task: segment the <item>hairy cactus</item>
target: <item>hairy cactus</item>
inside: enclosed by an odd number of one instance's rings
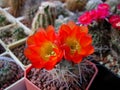
[[[51,90],[79,90],[85,90],[88,83],[86,82],[89,82],[95,71],[95,70],[92,65],[88,62],[84,61],[79,64],[74,65],[69,62],[65,61],[67,60],[62,60],[62,62],[53,69],[50,71],[43,69],[38,69],[32,68],[32,69],[28,75],[27,74],[27,78],[31,80],[31,82],[38,86],[38,88],[40,88],[42,90],[46,89]]]
[[[106,54],[109,50],[110,52],[110,43],[111,35],[110,37],[111,29],[110,25],[106,20],[102,20],[102,21],[94,25],[90,26],[89,30],[90,28],[90,32],[92,36],[93,40],[93,44],[95,47],[95,52],[99,54],[103,54],[102,55],[104,54],[105,56],[105,52]]]
[[[24,0],[10,0],[9,5],[10,3],[11,11],[12,15],[16,17],[20,16],[22,8],[24,4]]]
[[[3,88],[5,83],[6,85],[7,83],[12,81],[16,79],[14,78],[20,78],[18,77],[17,77],[20,67],[14,62],[12,58],[6,57],[4,56],[3,58],[1,55],[0,60],[0,89],[2,87]]]
[[[41,27],[45,28],[49,25],[54,25],[56,16],[56,12],[54,4],[51,2],[46,2],[42,3],[42,4],[39,8],[38,13],[37,11],[36,15],[33,20],[32,25],[32,30],[36,31],[39,27]]]
[[[66,3],[66,8],[70,10],[70,11],[74,11],[78,10],[79,11],[83,10],[87,2],[87,0],[67,0]]]

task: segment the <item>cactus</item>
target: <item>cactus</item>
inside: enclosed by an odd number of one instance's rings
[[[89,0],[86,5],[85,7],[87,11],[88,9],[88,11],[94,9],[99,5],[97,4],[104,3],[100,0]]]
[[[4,26],[5,25],[6,17],[2,15],[0,15],[0,26]]]
[[[90,81],[87,80],[90,80],[95,71],[95,70],[92,65],[92,63],[90,66],[90,63],[85,61],[83,61],[79,64],[74,65],[71,63],[65,60],[61,60],[63,61],[55,67],[57,68],[55,68],[50,71],[43,69],[34,69],[36,68],[31,69],[31,71],[27,77],[27,78],[31,80],[31,82],[38,86],[38,88],[40,88],[42,90],[46,89],[51,90],[85,90],[85,89],[87,85],[86,83]]]
[[[28,22],[32,22],[33,19],[41,3],[41,0],[26,0],[25,3],[24,7],[25,9],[23,13],[24,13],[24,15]]]
[[[112,29],[112,33],[111,33],[111,48],[113,49],[111,51],[113,50],[114,51],[114,53],[112,53],[114,56],[118,56],[116,57],[118,60],[120,60],[120,42],[119,42],[120,41],[120,33],[119,30],[116,30],[116,29]],[[114,54],[115,53],[115,54]]]
[[[48,25],[54,25],[55,22],[56,12],[54,4],[49,2],[50,3],[46,3],[40,6],[38,12],[37,11],[36,15],[33,20],[32,25],[32,30],[35,31],[40,27],[46,28]]]
[[[67,0],[66,3],[66,8],[70,10],[71,11],[77,11],[75,10],[82,11],[83,10],[87,2],[87,0]]]
[[[93,44],[95,47],[95,52],[100,55],[101,54],[102,55],[106,55],[110,50],[110,43],[111,35],[110,37],[111,31],[111,25],[105,20],[103,20],[99,22],[94,25],[90,26],[89,29],[93,39]]]
[[[17,40],[19,40],[26,37],[27,36],[24,32],[23,28],[22,27],[18,27],[17,29],[16,27],[13,33],[13,37]]]
[[[21,12],[22,9],[24,4],[24,0],[10,0],[9,4],[10,4],[11,9],[10,12],[11,12],[13,16],[17,17],[20,16]]]
[[[14,80],[16,79],[14,78],[16,78],[20,68],[19,67],[13,60],[12,58],[4,56],[5,57],[1,56],[0,57],[0,87],[1,87],[5,86],[3,85],[6,84],[11,81]],[[18,76],[18,78],[19,78],[19,77]]]

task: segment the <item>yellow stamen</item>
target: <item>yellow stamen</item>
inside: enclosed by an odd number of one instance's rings
[[[79,43],[76,39],[77,38],[69,37],[66,39],[66,43],[70,48],[71,55],[72,54],[74,54],[77,50],[78,54],[81,50],[81,47]]]
[[[56,54],[54,50],[52,50],[56,47],[53,43],[49,42],[45,42],[40,49],[40,54],[43,60],[44,59],[46,61],[48,61],[50,56],[56,56]]]

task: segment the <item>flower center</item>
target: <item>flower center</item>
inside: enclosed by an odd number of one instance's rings
[[[56,56],[56,51],[55,53],[54,48],[57,46],[50,42],[45,42],[42,46],[40,50],[40,54],[43,60],[44,59],[46,61],[48,61],[51,56]]]
[[[66,43],[70,48],[71,55],[72,54],[74,54],[77,50],[78,54],[81,50],[81,47],[78,41],[74,38],[69,37],[66,39]]]

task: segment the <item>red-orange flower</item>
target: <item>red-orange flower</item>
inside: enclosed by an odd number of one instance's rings
[[[36,68],[46,68],[48,70],[52,69],[62,58],[63,57],[63,53],[61,49],[60,50],[59,45],[58,34],[57,36],[54,30],[53,26],[49,26],[46,31],[43,29],[42,28],[37,31],[39,32],[37,32],[33,35],[28,38],[27,41],[27,47],[24,52],[25,56],[31,61],[32,65]]]
[[[61,47],[64,49],[64,53],[65,59],[66,59],[75,63],[80,63],[84,57],[85,57],[93,53],[94,51],[94,47],[92,45],[92,39],[90,35],[88,33],[88,28],[85,26],[77,26],[75,23],[71,22],[67,23],[69,24],[63,24],[60,28],[59,33],[59,37],[61,41],[61,45],[62,43]]]

